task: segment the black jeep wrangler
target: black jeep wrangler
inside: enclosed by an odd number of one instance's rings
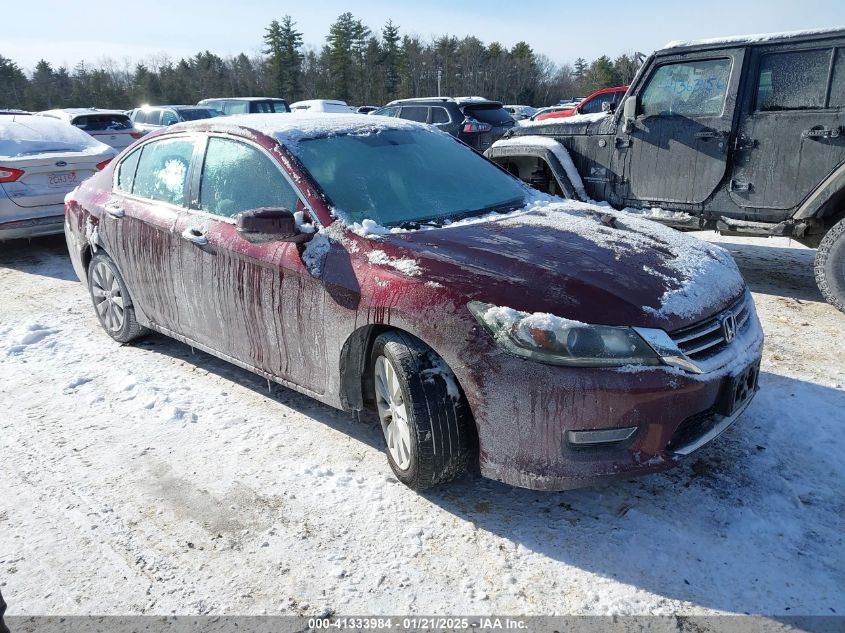
[[[753,236],[788,236],[817,249],[815,271],[817,282],[827,301],[845,312],[845,57],[845,30],[822,31],[676,44],[655,52],[643,65],[618,109],[601,114],[539,122],[515,128],[486,152],[487,156],[541,190],[569,197],[606,201],[615,207],[656,207],[677,212],[660,221],[686,230],[711,228],[726,234]]]

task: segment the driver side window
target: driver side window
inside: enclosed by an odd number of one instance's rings
[[[272,159],[256,148],[242,142],[219,137],[211,137],[208,142],[200,186],[200,208],[208,213],[225,217],[233,217],[243,211],[260,208],[284,208],[295,212],[298,196]]]
[[[642,93],[641,100],[640,113],[645,116],[684,116],[688,117],[719,116],[722,111],[731,70],[731,59],[697,60],[664,65],[657,68]]]

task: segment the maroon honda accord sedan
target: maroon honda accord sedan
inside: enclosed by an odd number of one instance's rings
[[[176,125],[141,139],[66,198],[66,236],[75,271],[88,286],[97,318],[108,335],[124,344],[154,329],[335,407],[378,414],[391,468],[401,481],[418,490],[453,478],[475,463],[485,477],[528,488],[557,490],[667,469],[726,429],[748,405],[756,391],[763,336],[753,302],[730,256],[724,250],[620,211],[541,195],[452,137],[421,124],[357,115],[281,115],[233,117]]]

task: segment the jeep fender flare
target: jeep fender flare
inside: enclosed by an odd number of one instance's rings
[[[818,185],[799,207],[792,217],[796,220],[803,220],[822,217],[829,215],[834,215],[839,211],[843,210],[839,208],[829,209],[828,205],[837,195],[845,192],[845,163],[843,163]]]
[[[574,165],[565,146],[556,141],[557,147],[553,150],[548,147],[549,137],[541,137],[521,136],[512,138],[519,139],[519,143],[510,143],[511,139],[503,139],[495,143],[485,151],[484,156],[500,165],[500,159],[515,157],[533,157],[543,160],[547,165],[567,198],[586,202],[587,196],[582,183],[576,171],[574,175],[578,177],[577,183],[573,183],[562,161],[569,161],[571,171],[575,171]],[[532,143],[532,138],[537,138],[536,142]]]

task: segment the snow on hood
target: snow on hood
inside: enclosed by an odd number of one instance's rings
[[[628,213],[586,203],[567,201],[563,202],[540,202],[504,219],[502,224],[542,225],[563,232],[570,232],[589,240],[599,247],[620,254],[657,250],[670,256],[663,262],[664,270],[648,269],[644,271],[664,280],[667,287],[659,307],[643,306],[644,310],[657,316],[671,316],[691,318],[701,314],[705,306],[724,303],[738,296],[744,287],[744,283],[733,259],[724,249],[672,229]]]
[[[419,269],[424,271],[427,248],[423,242],[440,242],[435,251],[447,259],[457,256],[450,248],[476,248],[474,242],[497,243],[499,256],[511,254],[518,260],[504,266],[538,263],[563,275],[579,278],[581,283],[589,284],[612,271],[620,285],[656,288],[654,304],[639,306],[640,312],[665,321],[690,321],[712,312],[736,298],[742,291],[744,283],[731,256],[721,248],[629,213],[591,204],[539,195],[532,195],[526,207],[509,213],[492,213],[449,223],[442,227],[428,227],[396,233],[371,221],[347,229],[375,242],[385,240],[420,256]],[[520,249],[533,248],[528,242],[515,242],[522,227],[541,230],[523,232],[524,241],[534,239],[528,233],[544,236],[544,247],[555,244],[552,259],[525,255]],[[567,260],[574,247],[565,234],[576,236],[580,245],[588,242],[596,263],[579,273],[579,266],[586,265]],[[485,238],[462,235],[455,245],[451,245],[450,230],[474,226],[489,226],[490,235]],[[519,283],[529,283],[527,274]]]

